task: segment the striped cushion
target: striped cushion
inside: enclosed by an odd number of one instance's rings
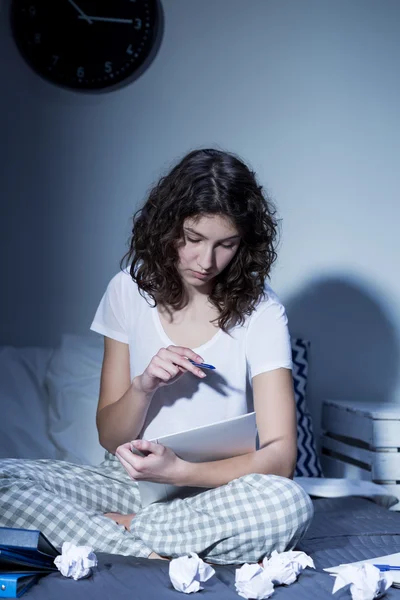
[[[319,477],[323,476],[321,467],[315,444],[311,417],[306,405],[306,393],[308,370],[308,354],[310,343],[300,338],[291,338],[291,346],[292,344],[293,376],[297,414],[298,453],[295,476],[302,476]]]

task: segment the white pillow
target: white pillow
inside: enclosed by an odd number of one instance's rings
[[[49,435],[57,449],[57,459],[82,464],[98,465],[104,458],[105,451],[99,443],[95,419],[99,395],[101,369],[103,354],[103,337],[96,334],[87,336],[70,334],[63,334],[60,346],[55,350],[46,374],[45,384],[47,388],[49,397]]]
[[[0,402],[1,408],[0,431],[0,458],[26,458],[30,459],[45,458],[55,458],[56,452],[54,445],[49,439],[47,432],[47,420],[48,402],[43,384],[47,367],[53,352],[53,348],[37,347],[24,347],[2,346],[0,350]]]

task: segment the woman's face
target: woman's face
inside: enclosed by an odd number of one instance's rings
[[[203,215],[199,217],[185,219],[183,226],[184,238],[180,240],[177,247],[179,259],[178,270],[185,284],[194,287],[207,289],[212,279],[222,272],[233,258],[237,251],[240,243],[240,235],[234,224],[226,217],[222,215]]]

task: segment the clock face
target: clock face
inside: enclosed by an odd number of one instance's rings
[[[22,55],[34,70],[47,79],[59,85],[79,90],[94,90],[116,85],[144,68],[155,48],[160,30],[160,9],[157,0],[12,0],[11,13],[11,22],[14,37]]]

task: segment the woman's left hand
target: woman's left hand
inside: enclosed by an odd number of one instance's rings
[[[181,459],[170,449],[160,444],[140,439],[120,445],[116,450],[116,456],[120,461],[130,477],[134,480],[150,481],[160,483],[179,485],[180,478],[185,462]],[[146,456],[139,456],[130,450],[136,448]]]

